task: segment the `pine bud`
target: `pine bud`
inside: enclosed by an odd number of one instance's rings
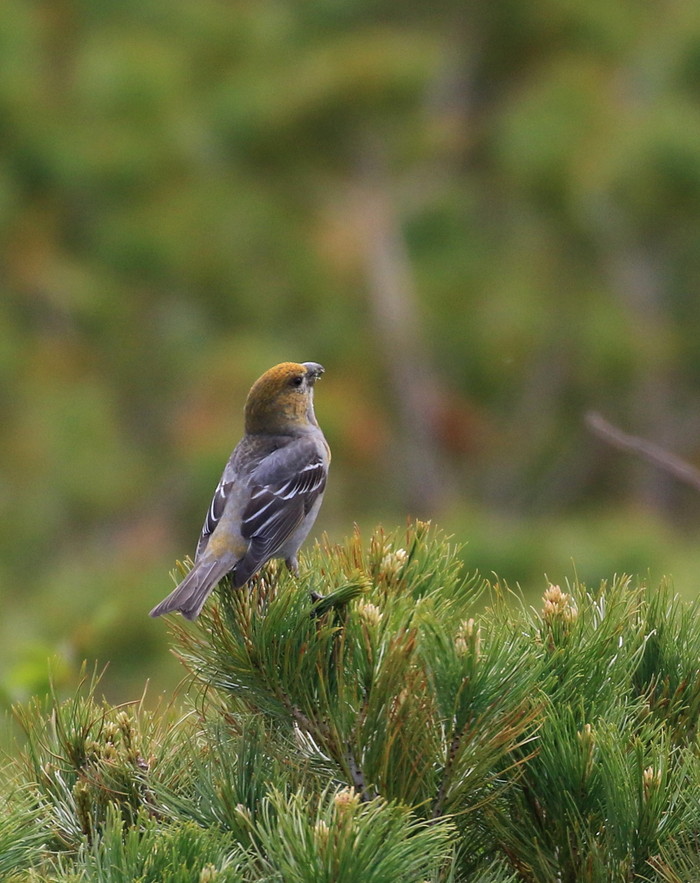
[[[383,615],[379,607],[369,602],[360,602],[357,608],[359,616],[363,623],[369,627],[376,627],[380,624]]]
[[[131,721],[130,717],[126,711],[120,710],[116,715],[116,723],[119,728],[123,730],[125,728],[130,727]]]
[[[480,656],[481,629],[476,624],[474,618],[470,618],[461,622],[455,637],[454,645],[456,651],[459,656],[466,656],[470,649],[477,660]]]
[[[595,733],[590,723],[586,723],[583,727],[577,734],[577,737],[584,753],[585,766],[584,767],[584,777],[588,778],[592,772],[594,760],[594,753],[596,745],[595,738]]]
[[[112,743],[116,740],[117,735],[119,731],[117,724],[111,721],[107,721],[104,726],[101,735],[105,742]]]
[[[330,832],[328,824],[323,820],[318,820],[314,826],[314,833],[317,841],[321,846],[325,846],[328,842]]]
[[[387,576],[391,578],[396,578],[404,568],[408,557],[408,554],[405,549],[401,548],[394,551],[388,551],[383,558],[380,567],[380,571]]]
[[[346,787],[342,789],[335,795],[334,800],[335,806],[339,814],[344,813],[349,810],[353,810],[360,804],[360,796],[352,787]]]
[[[87,782],[80,778],[74,785],[72,791],[75,804],[75,813],[83,833],[88,834],[92,828],[91,803],[91,797],[90,788]]]
[[[661,774],[660,770],[656,770],[650,766],[643,771],[642,780],[644,799],[648,800],[652,791],[659,788],[661,784]]]
[[[93,760],[101,758],[103,748],[102,744],[94,740],[87,740],[84,745],[85,755],[88,760]]]
[[[550,584],[544,593],[543,597],[544,605],[541,613],[542,618],[550,622],[554,620],[562,620],[566,622],[570,622],[576,619],[578,612],[576,608],[571,595],[563,592],[559,586]]]

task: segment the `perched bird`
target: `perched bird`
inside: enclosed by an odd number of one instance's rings
[[[314,384],[324,371],[321,364],[284,362],[268,370],[252,386],[245,404],[245,434],[231,455],[213,497],[199,540],[193,568],[172,593],[150,612],[152,617],[179,610],[186,619],[196,619],[209,595],[225,574],[231,573],[234,587],[241,587],[270,559],[283,558],[291,571],[296,572],[298,551],[316,519],[325,489],[330,459],[330,450],[314,414],[313,399]]]

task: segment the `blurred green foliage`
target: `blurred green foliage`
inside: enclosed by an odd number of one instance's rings
[[[700,8],[679,0],[649,3],[560,0],[490,4],[303,1],[65,0],[7,0],[0,9],[0,463],[0,588],[5,609],[0,634],[3,691],[14,698],[43,687],[46,654],[55,653],[68,680],[83,657],[115,661],[104,682],[116,699],[149,674],[160,687],[178,677],[165,652],[164,630],[144,614],[168,588],[167,569],[192,549],[214,483],[241,430],[241,408],[248,387],[261,371],[283,359],[315,359],[327,365],[316,408],[334,452],[333,475],[318,527],[340,537],[358,523],[402,523],[407,514],[433,515],[465,541],[468,564],[531,587],[578,572],[586,582],[619,571],[672,571],[679,590],[693,595],[699,500],[668,477],[591,439],[581,418],[590,406],[692,461],[698,457],[700,354],[696,341],[700,310]],[[413,331],[404,360],[432,376],[429,437],[444,483],[426,512],[414,513],[416,470],[407,470],[399,450],[412,428],[400,404],[407,380],[392,383],[392,360],[378,316],[369,195],[383,199],[397,243],[400,291]]]

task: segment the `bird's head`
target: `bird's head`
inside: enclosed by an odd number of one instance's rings
[[[311,425],[317,425],[313,407],[313,390],[315,382],[324,372],[323,366],[314,362],[297,363],[293,362],[284,362],[269,369],[254,383],[247,397],[245,408],[245,425],[247,433],[254,434],[265,432],[282,434]]]

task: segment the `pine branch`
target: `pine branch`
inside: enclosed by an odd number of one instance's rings
[[[433,809],[432,817],[437,818],[443,816],[444,803],[455,761],[461,745],[462,733],[455,733],[450,744],[447,760],[445,766],[438,790]]]
[[[348,745],[345,759],[350,775],[353,786],[363,802],[367,802],[374,798],[370,794],[367,789],[364,775],[355,758],[355,756],[350,746]]]

